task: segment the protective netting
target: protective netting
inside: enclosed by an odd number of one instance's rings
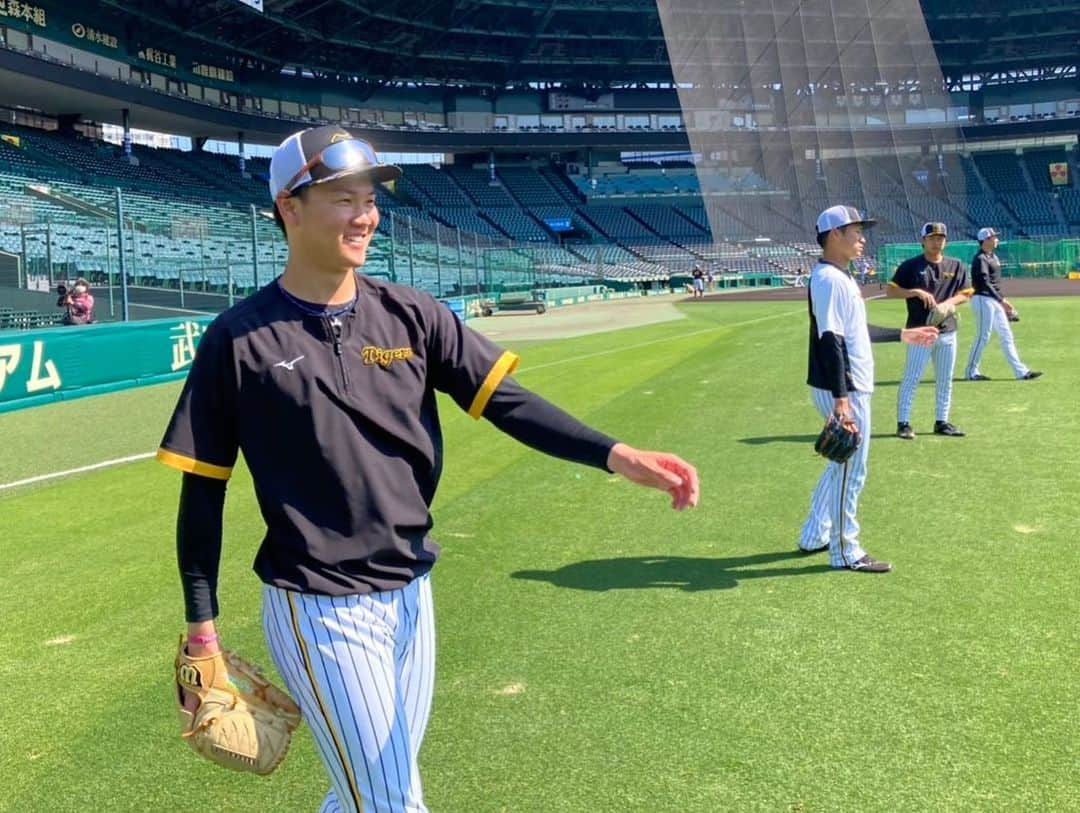
[[[1003,276],[1038,278],[1059,278],[1080,272],[1080,239],[1050,240],[1029,240],[1018,239],[1002,241],[996,251],[1002,263]],[[923,247],[917,243],[884,245],[878,252],[878,268],[890,275],[899,263],[920,253]],[[960,258],[966,262],[980,249],[976,241],[955,241],[946,245],[946,254]]]
[[[880,220],[875,242],[911,241],[922,222],[942,220],[958,232],[978,227],[969,220],[966,171],[957,154],[963,141],[918,0],[743,0],[721,4],[708,0],[659,0],[658,5],[692,150],[698,155],[698,175],[713,237],[718,243],[748,223],[769,240],[813,242],[815,215],[831,204],[846,203],[867,211]]]

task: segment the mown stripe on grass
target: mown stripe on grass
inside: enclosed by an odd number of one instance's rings
[[[729,330],[797,314],[805,314],[805,309],[792,310],[748,320],[727,324],[716,325],[681,334],[673,338],[669,337],[660,338],[586,354],[573,355],[557,360],[523,368],[518,371],[518,376],[541,369],[629,351],[664,343],[667,343],[723,330]]]

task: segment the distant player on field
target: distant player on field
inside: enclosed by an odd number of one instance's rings
[[[945,223],[931,222],[924,224],[920,231],[923,253],[904,262],[898,267],[886,290],[887,297],[907,299],[907,328],[926,325],[932,309],[938,304],[955,306],[968,301],[973,291],[968,281],[966,268],[957,259],[944,256],[943,252],[947,239],[947,229]],[[904,439],[913,439],[917,436],[909,423],[916,390],[928,361],[933,360],[936,396],[934,434],[963,438],[965,433],[949,422],[953,376],[957,350],[957,318],[952,314],[939,325],[940,335],[931,347],[911,346],[907,347],[906,362],[898,392],[897,435]]]
[[[984,381],[990,378],[979,371],[979,364],[993,331],[998,334],[1003,353],[1018,380],[1030,380],[1042,376],[1041,371],[1032,371],[1021,361],[1017,352],[1010,323],[1011,319],[1016,318],[1016,310],[1003,295],[1001,289],[1001,262],[996,253],[999,237],[994,228],[981,228],[977,234],[981,247],[972,260],[971,271],[974,290],[972,305],[976,323],[975,334],[965,371],[965,378],[970,381]]]
[[[700,264],[696,264],[693,270],[692,275],[693,298],[702,298],[704,293],[705,285],[705,273]]]

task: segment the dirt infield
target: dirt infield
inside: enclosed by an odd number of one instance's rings
[[[1039,296],[1063,296],[1080,295],[1080,280],[1055,279],[1006,278],[1003,283],[1004,292],[1010,299]],[[709,294],[704,297],[704,301],[719,302],[806,300],[805,287],[786,287],[780,288],[759,288],[751,290]],[[862,287],[864,299],[884,295],[884,284],[870,284]]]

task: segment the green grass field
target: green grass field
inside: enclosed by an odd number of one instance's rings
[[[915,443],[892,438],[902,347],[875,345],[878,374],[870,471],[860,510],[866,549],[897,568],[887,577],[828,571],[825,558],[795,555],[796,535],[822,464],[809,441],[821,426],[804,387],[807,324],[803,302],[685,304],[686,320],[525,346],[519,380],[595,425],[635,445],[674,450],[698,465],[703,498],[694,512],[673,513],[665,496],[531,452],[443,402],[448,464],[434,514],[444,553],[434,578],[440,656],[434,710],[421,757],[427,803],[437,813],[596,811],[1078,811],[1078,514],[1077,450],[1080,446],[1078,299],[1025,300],[1016,336],[1023,359],[1047,375],[1035,382],[1013,382],[996,343],[988,349],[982,369],[995,381],[956,384],[952,419],[970,434],[964,439],[932,437],[933,384],[920,386],[914,411]],[[179,739],[171,689],[171,663],[183,616],[173,538],[179,476],[150,459],[0,492],[0,721],[0,811],[315,811],[328,785],[305,727],[280,771],[267,779],[229,773],[200,760]],[[0,483],[155,449],[179,387],[175,383],[4,415]],[[249,568],[262,530],[247,474],[239,468],[228,493],[219,627],[227,644],[269,665],[258,616],[258,583]],[[872,302],[871,322],[897,323],[899,303]],[[960,364],[966,359],[973,320],[961,324]]]

